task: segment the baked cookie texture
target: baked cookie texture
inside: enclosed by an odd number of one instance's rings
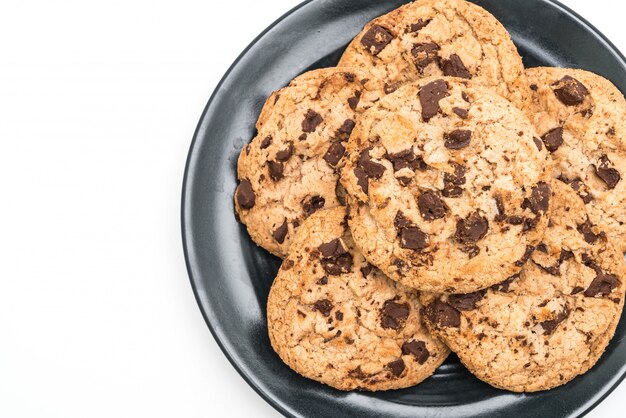
[[[609,81],[600,76],[583,70],[544,67],[527,69],[526,73],[532,86],[532,101],[527,111],[543,141],[551,153],[554,161],[554,176],[566,181],[580,196],[587,208],[591,221],[599,226],[614,239],[615,244],[622,252],[626,252],[626,170],[626,101],[622,93]]]
[[[342,182],[349,196],[350,226],[355,242],[366,258],[394,280],[419,290],[452,293],[468,293],[488,287],[518,273],[529,255],[528,251],[540,240],[547,224],[550,197],[551,163],[547,152],[523,113],[497,94],[468,80],[435,77],[408,84],[383,98],[359,118],[348,143],[342,169]]]
[[[494,16],[474,4],[460,0],[419,0],[401,7],[368,23],[348,46],[338,65],[362,68],[385,81],[388,93],[404,83],[432,76],[453,76],[471,79],[477,83],[493,89],[520,108],[525,106],[529,95],[529,91],[521,58],[507,31]]]
[[[301,375],[341,390],[362,390],[373,391],[403,388],[417,384],[432,374],[445,359],[449,352],[445,345],[431,336],[422,323],[417,293],[387,278],[377,269],[366,262],[353,243],[346,221],[346,207],[319,210],[302,224],[271,288],[267,309],[268,330],[272,346],[286,364]]]
[[[345,150],[345,144],[354,126],[357,114],[371,106],[384,94],[382,83],[373,79],[359,69],[329,68],[308,72],[296,78],[286,87],[272,94],[265,103],[256,126],[258,133],[241,152],[238,162],[238,174],[239,184],[235,193],[235,209],[240,221],[246,225],[253,240],[260,246],[280,257],[284,257],[287,253],[295,231],[304,220],[318,209],[335,207],[342,204],[336,190],[339,175],[336,167]]]
[[[446,295],[422,294],[421,299],[425,306],[425,321],[434,334],[442,338],[468,369],[479,378],[496,387],[518,392],[528,392],[549,389],[562,385],[590,369],[599,359],[613,335],[623,309],[626,274],[623,257],[604,232],[590,221],[583,203],[573,190],[558,180],[554,180],[551,218],[544,239],[536,248],[522,272],[484,291],[461,295]]]

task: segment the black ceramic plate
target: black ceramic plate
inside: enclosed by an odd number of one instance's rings
[[[473,377],[451,356],[432,377],[416,387],[382,393],[344,393],[299,376],[282,363],[270,346],[266,325],[266,300],[272,281],[279,266],[279,260],[256,246],[233,215],[233,192],[236,186],[236,162],[240,150],[255,134],[255,122],[266,97],[305,70],[335,65],[345,47],[366,22],[402,4],[403,0],[313,0],[301,4],[272,25],[243,52],[218,85],[202,116],[189,153],[183,186],[182,219],[183,240],[188,270],[197,300],[208,325],[227,357],[249,384],[274,407],[287,416],[304,417],[372,417],[376,416],[415,417],[565,417],[582,416],[600,402],[626,375],[626,321],[622,320],[605,354],[591,371],[559,389],[531,394],[515,394],[495,389]],[[547,0],[481,0],[475,2],[495,15],[509,31],[527,66],[545,65],[582,68],[601,74],[626,92],[626,60],[606,38],[582,18],[558,3]]]

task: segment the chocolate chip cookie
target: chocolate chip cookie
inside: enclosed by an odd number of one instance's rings
[[[518,272],[528,257],[528,249],[537,244],[546,226],[550,197],[550,160],[531,124],[518,109],[490,90],[459,78],[428,78],[405,86],[382,99],[359,118],[348,143],[341,180],[349,196],[351,229],[355,242],[367,259],[393,279],[416,289],[449,293],[477,291],[495,284]]]
[[[622,255],[602,230],[590,221],[583,203],[574,191],[558,180],[554,180],[551,219],[545,237],[534,249],[529,261],[521,272],[486,290],[468,294],[440,296],[424,293],[421,298],[425,305],[425,320],[430,329],[444,340],[474,375],[496,387],[518,392],[528,392],[549,389],[562,385],[591,368],[601,356],[614,333],[623,308],[626,272]]]
[[[551,154],[555,162],[554,176],[568,183],[575,190],[586,205],[591,221],[610,234],[621,251],[626,253],[626,163],[626,101],[623,95],[610,81],[587,71],[561,68],[534,68],[526,70],[532,89],[532,103],[528,111],[545,147]]]
[[[432,374],[450,352],[440,341],[430,336],[421,320],[420,305],[416,292],[389,279],[365,260],[355,247],[347,226],[345,206],[317,211],[302,224],[271,288],[267,310],[268,327],[271,344],[283,361],[294,370],[304,376],[342,390],[363,390],[372,391],[402,388],[417,384]]]
[[[384,94],[382,83],[373,79],[360,70],[329,68],[309,72],[296,78],[286,87],[272,94],[263,108],[257,124],[258,134],[241,152],[238,162],[238,172],[239,184],[235,192],[235,210],[241,222],[247,225],[248,231],[256,243],[279,257],[286,255],[295,231],[306,218],[319,209],[335,207],[341,204],[342,194],[337,195],[338,172],[337,165],[345,150],[345,144],[355,124],[356,115],[369,107]]]
[[[368,23],[347,48],[338,66],[360,67],[386,82],[387,92],[392,91],[404,83],[431,76],[453,76],[473,80],[478,84],[492,88],[520,108],[526,104],[529,92],[522,61],[505,28],[489,13],[476,5],[460,0],[420,0],[403,6]]]

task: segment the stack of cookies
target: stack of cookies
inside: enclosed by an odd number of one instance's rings
[[[235,193],[236,212],[256,243],[284,260],[269,294],[267,313],[270,342],[283,361],[299,374],[342,390],[386,390],[414,386],[431,375],[452,350],[476,377],[496,387],[518,392],[545,390],[564,384],[593,367],[612,338],[623,308],[626,277],[623,254],[626,249],[626,145],[626,101],[616,87],[598,75],[580,70],[553,68],[525,68],[505,28],[483,8],[461,0],[417,0],[368,23],[347,48],[337,67],[310,71],[268,97],[257,123],[258,135],[242,150],[238,163],[239,184]]]

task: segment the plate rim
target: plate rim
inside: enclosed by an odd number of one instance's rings
[[[234,354],[225,347],[221,340],[218,332],[211,321],[200,297],[197,284],[199,280],[194,276],[193,269],[194,261],[191,254],[189,238],[186,226],[189,217],[187,201],[192,194],[189,188],[190,178],[193,174],[192,161],[197,150],[196,146],[199,141],[200,134],[204,132],[203,124],[216,96],[227,78],[251,48],[270,31],[288,17],[309,4],[321,0],[304,0],[284,13],[269,25],[248,44],[228,68],[213,90],[209,99],[202,112],[194,132],[186,159],[183,177],[182,186],[180,215],[182,244],[187,273],[197,305],[212,336],[220,349],[231,365],[250,387],[268,404],[284,416],[291,418],[301,418],[288,410],[255,382],[254,377],[247,374],[238,363]],[[614,44],[611,40],[586,19],[575,11],[557,0],[538,0],[560,9],[603,41],[611,51],[626,65],[626,57]],[[587,406],[577,417],[583,417],[596,407],[618,387],[626,377],[624,372],[601,396]]]

